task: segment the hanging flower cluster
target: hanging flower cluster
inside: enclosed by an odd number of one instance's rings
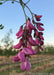
[[[18,40],[20,37],[20,40],[18,44],[14,46],[15,49],[19,49],[19,51],[17,55],[13,58],[13,62],[14,60],[16,62],[21,61],[21,69],[23,70],[27,70],[28,71],[31,67],[31,65],[29,61],[28,60],[28,59],[30,55],[34,55],[38,53],[40,50],[41,49],[43,51],[42,45],[44,44],[43,40],[44,40],[43,36],[43,32],[41,31],[44,31],[44,28],[42,28],[43,24],[39,22],[41,19],[42,15],[37,15],[33,13],[32,12],[28,6],[27,7],[27,2],[28,4],[30,0],[28,0],[25,4],[24,1],[25,0],[10,0],[13,2],[12,3],[16,2],[20,4],[23,10],[25,17],[26,21],[27,22],[23,24],[25,24],[24,28],[23,25],[21,26],[19,30],[16,34]],[[29,17],[28,19],[28,16],[27,16],[25,11],[25,7],[28,9],[32,17],[32,23]],[[9,0],[2,0],[4,1],[1,0],[0,2],[0,6],[1,5],[6,2],[9,1],[11,1]],[[33,46],[37,46],[37,51],[36,51],[31,47]],[[34,31],[34,35],[32,38],[32,31]],[[35,17],[36,21],[34,19]],[[35,40],[33,38],[34,36]],[[0,25],[0,27],[1,27],[1,26]]]
[[[44,28],[42,28],[43,24],[38,21],[42,20],[39,18],[43,17],[40,15],[36,15],[35,13],[35,17],[36,21],[32,20],[32,24],[29,17],[27,20],[27,23],[26,21],[24,28],[23,25],[21,26],[19,30],[16,34],[18,40],[20,37],[20,40],[18,44],[14,46],[15,49],[19,49],[19,50],[18,54],[12,59],[16,62],[21,61],[21,69],[23,70],[27,70],[28,71],[31,67],[31,65],[29,61],[28,60],[28,59],[30,55],[34,55],[38,53],[40,49],[43,51],[42,45],[44,44],[43,40],[44,40],[42,31],[44,31]],[[33,46],[37,46],[37,51],[36,51],[31,47]],[[35,40],[32,38],[32,29],[34,32],[34,36]],[[37,21],[39,22],[36,22]],[[34,25],[35,25],[35,26],[34,27]]]

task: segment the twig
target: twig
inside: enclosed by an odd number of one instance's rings
[[[25,3],[27,4],[30,0],[29,0]]]

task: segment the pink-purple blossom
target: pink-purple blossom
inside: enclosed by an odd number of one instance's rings
[[[31,67],[31,63],[30,63],[28,58],[29,58],[30,55],[34,55],[38,53],[40,50],[41,49],[43,51],[42,45],[44,44],[43,40],[44,40],[43,36],[43,32],[41,31],[44,31],[44,28],[42,28],[43,24],[41,23],[35,22],[34,19],[32,24],[29,18],[28,18],[26,22],[24,28],[22,25],[20,28],[18,32],[16,33],[17,39],[20,38],[22,39],[20,39],[18,44],[14,46],[15,49],[19,49],[19,51],[17,55],[13,57],[13,61],[17,62],[20,61],[21,61],[21,69],[25,71],[25,70],[28,71]],[[39,15],[35,15],[36,21],[40,21],[42,19],[39,19],[43,16]],[[36,51],[31,47],[33,46],[37,46],[37,50]],[[34,31],[34,38],[36,39],[33,39],[32,35],[32,31]],[[33,25],[34,23],[35,25],[36,26]]]
[[[13,57],[13,61],[18,62],[20,60],[18,56],[19,55],[17,55]]]
[[[35,41],[36,40],[33,40],[30,36],[29,41],[32,46],[36,46],[37,45]]]
[[[40,31],[44,31],[44,27],[43,29],[40,25],[37,25],[37,29]]]
[[[13,47],[16,49],[17,49],[21,48],[22,44],[22,43],[21,39],[18,44]]]
[[[31,67],[30,61],[29,63],[28,60],[25,60],[25,61],[21,63],[21,69],[25,71],[25,70],[28,71]]]
[[[37,21],[38,21],[42,20],[40,18],[43,16],[41,15],[36,15],[35,13],[35,17]]]

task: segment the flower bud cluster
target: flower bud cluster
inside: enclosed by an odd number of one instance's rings
[[[22,70],[27,70],[28,71],[31,68],[31,65],[30,62],[28,61],[28,59],[30,55],[34,55],[37,54],[40,51],[40,49],[43,51],[42,45],[44,44],[43,40],[45,39],[43,38],[43,32],[42,31],[44,31],[44,28],[41,27],[44,25],[38,21],[40,21],[42,16],[41,15],[37,15],[35,14],[35,19],[36,19],[36,21],[32,20],[32,24],[29,18],[27,19],[27,22],[25,24],[24,28],[23,25],[20,27],[19,31],[16,34],[18,40],[20,38],[20,40],[18,44],[14,46],[15,49],[19,49],[19,51],[18,54],[13,59],[15,62],[21,61],[21,68]],[[32,48],[32,46],[37,46],[37,51],[36,51]],[[34,38],[36,39],[34,40],[32,36],[32,30],[34,31]],[[37,21],[37,22],[36,22]],[[35,26],[34,26],[35,25]]]

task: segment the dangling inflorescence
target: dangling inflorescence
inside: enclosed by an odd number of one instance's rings
[[[42,15],[37,15],[31,12],[30,8],[27,6],[27,3],[31,0],[29,0],[25,3],[24,4],[23,0],[11,0],[11,1],[12,1],[13,4],[15,2],[20,3],[21,6],[25,15],[26,23],[25,23],[21,26],[19,30],[16,34],[18,40],[20,37],[20,40],[18,44],[14,46],[15,49],[19,49],[19,51],[17,55],[13,58],[13,62],[14,60],[16,62],[21,61],[21,69],[23,70],[27,70],[28,71],[31,67],[31,65],[29,61],[28,60],[28,59],[30,55],[34,55],[38,53],[40,50],[40,48],[43,52],[43,47],[42,47],[44,43],[43,40],[44,40],[43,36],[43,32],[41,31],[44,31],[44,28],[42,28],[43,24],[39,22],[41,19]],[[31,14],[32,18],[32,23],[31,21],[30,17],[29,19],[25,12],[25,7],[28,9]],[[6,2],[9,1],[10,1],[10,0],[2,0],[4,1],[1,0],[0,2],[0,6],[1,5]],[[36,51],[31,47],[33,46],[37,46],[37,51]],[[32,35],[32,31],[34,31],[34,34],[32,38]],[[36,21],[34,19],[35,17]],[[34,36],[35,40],[33,38]],[[22,26],[25,25],[24,27]],[[1,28],[1,24],[0,26]],[[2,28],[3,28],[3,27],[2,26]]]
[[[14,46],[15,49],[19,49],[19,51],[17,55],[13,59],[15,62],[21,61],[21,68],[22,70],[27,70],[28,71],[31,68],[31,65],[30,62],[28,61],[28,59],[30,55],[34,55],[37,54],[40,51],[40,48],[43,51],[42,45],[45,43],[43,41],[45,39],[43,38],[43,32],[42,31],[44,31],[44,28],[42,28],[43,24],[39,22],[41,19],[42,16],[41,15],[36,15],[36,14],[34,16],[36,20],[36,21],[34,19],[32,20],[32,24],[30,18],[27,19],[26,23],[24,23],[26,25],[23,27],[23,25],[20,27],[19,31],[16,34],[18,40],[20,38],[20,40],[18,44]],[[37,46],[37,51],[35,51],[32,47],[32,46]],[[34,38],[36,39],[34,40],[32,36],[32,30],[34,31]],[[36,21],[38,21],[36,22]]]

